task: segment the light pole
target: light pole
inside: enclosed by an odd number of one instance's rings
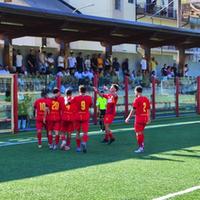
[[[75,12],[85,8],[95,6],[95,4],[91,3],[93,4],[88,4],[77,8],[73,10],[72,14],[73,13],[75,13]]]

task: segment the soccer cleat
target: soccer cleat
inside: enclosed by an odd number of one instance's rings
[[[77,147],[76,150],[76,152],[79,152],[77,153],[81,152],[81,148],[79,147]]]
[[[103,143],[108,143],[108,140],[104,139],[100,142]]]
[[[133,152],[138,153],[143,153],[144,152],[144,148],[143,147],[139,147],[138,149]]]
[[[38,145],[39,150],[41,147],[42,149],[42,145]]]
[[[81,143],[81,146],[83,153],[87,153],[87,148],[86,143]]]
[[[115,138],[111,138],[108,143],[108,145],[112,144],[115,140]]]
[[[60,148],[61,150],[65,150],[66,141],[62,141],[61,146],[60,144]]]
[[[57,144],[56,146],[55,144],[53,147],[53,150],[57,150],[58,148]]]
[[[49,149],[52,150],[53,150],[53,144],[49,144]]]
[[[64,149],[66,151],[70,150],[70,146],[65,146]]]

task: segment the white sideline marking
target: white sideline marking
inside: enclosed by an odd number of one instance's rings
[[[165,196],[153,199],[154,200],[166,200],[173,197],[178,196],[192,192],[198,190],[200,190],[200,186],[195,186],[190,188],[189,188],[185,190],[174,193],[169,194]]]
[[[167,124],[153,125],[149,125],[145,128],[147,129],[150,129],[166,127],[173,126],[179,126],[184,125],[195,124],[200,123],[200,121],[193,121],[189,122],[185,122],[171,123]],[[10,146],[17,145],[28,144],[32,143],[36,143],[38,141],[35,139],[31,138],[23,139],[23,140],[19,138],[19,140],[20,140],[22,141],[14,142],[8,142],[10,141],[6,142],[7,141],[3,142],[0,142],[0,147]],[[120,128],[122,129],[117,129],[113,130],[113,134],[114,133],[121,131],[121,132],[128,131],[132,131],[135,129],[131,128]],[[96,133],[99,131],[92,131],[88,133],[91,135],[97,135],[100,133]],[[42,141],[47,141],[47,139],[43,139]],[[15,140],[14,138],[13,140]],[[17,138],[16,140],[18,140]]]

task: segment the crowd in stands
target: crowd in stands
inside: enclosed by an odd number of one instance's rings
[[[83,56],[81,51],[77,55],[72,51],[70,51],[70,55],[65,59],[64,53],[62,50],[57,56],[51,53],[47,53],[44,49],[38,50],[30,49],[29,53],[26,57],[21,54],[20,50],[13,49],[13,66],[10,70],[8,66],[4,67],[0,66],[0,74],[18,73],[19,75],[24,74],[28,78],[34,75],[34,77],[38,77],[42,75],[56,75],[62,77],[62,84],[65,88],[69,86],[84,84],[88,86],[93,85],[94,74],[98,72],[99,81],[99,85],[109,85],[112,83],[118,83],[119,85],[123,85],[124,78],[124,74],[125,75],[129,76],[129,82],[132,86],[139,85],[146,87],[150,86],[152,78],[156,78],[158,84],[161,79],[158,75],[158,69],[160,69],[160,62],[159,64],[153,56],[149,62],[143,55],[138,66],[134,66],[134,70],[129,70],[131,65],[128,58],[124,59],[120,64],[117,57],[111,58],[110,56],[106,56],[100,53],[96,54]],[[178,76],[176,64],[172,66],[168,66],[164,64],[160,73],[163,80]],[[184,74],[188,77],[188,66],[186,63]],[[22,87],[23,85],[23,80],[19,78],[19,82]]]

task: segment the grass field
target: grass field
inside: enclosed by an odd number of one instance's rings
[[[109,146],[100,143],[102,135],[97,132],[97,127],[91,127],[92,132],[90,139],[88,153],[84,154],[75,152],[75,142],[73,141],[73,147],[69,152],[57,151],[49,151],[45,142],[42,149],[38,149],[34,139],[34,133],[28,132],[24,132],[17,135],[0,135],[0,150],[1,154],[0,161],[0,199],[5,200],[44,200],[48,199],[63,200],[67,199],[72,200],[149,200],[172,193],[196,186],[200,185],[200,121],[200,117],[187,118],[158,120],[149,125],[145,132],[146,146],[145,153],[138,155],[132,152],[137,147],[134,135],[131,129],[132,125],[118,124],[113,125],[113,129],[117,138],[116,142]],[[200,199],[200,190],[172,198],[178,200],[196,200]],[[16,142],[29,142],[33,143],[19,145],[5,146],[1,146],[9,142],[9,144]],[[196,123],[190,124],[185,123],[190,121]]]

